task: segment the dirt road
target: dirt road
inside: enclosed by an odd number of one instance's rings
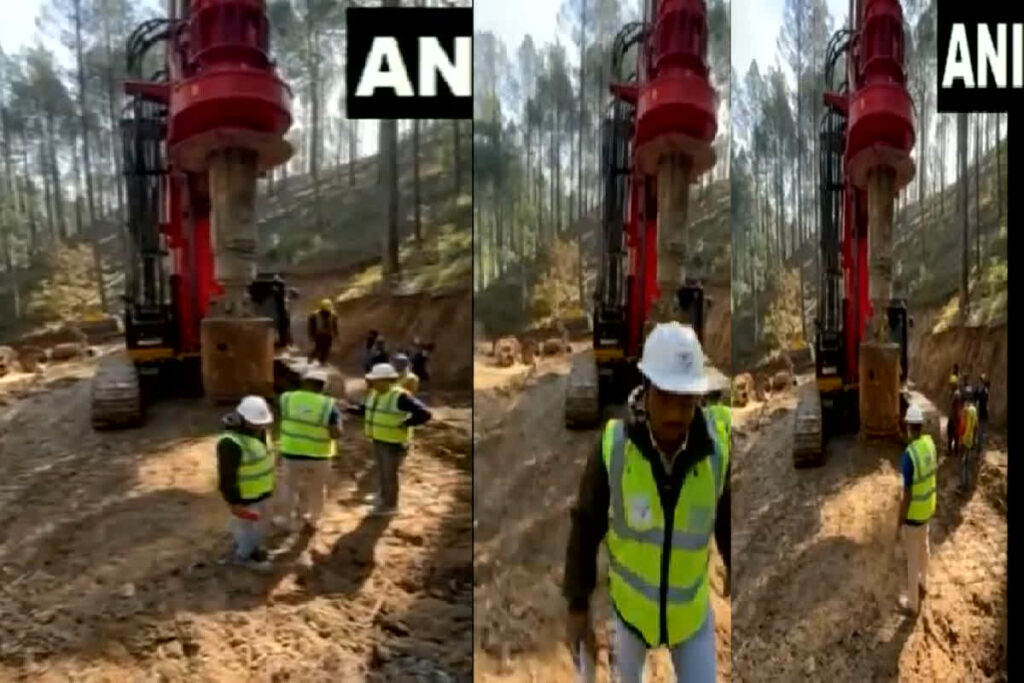
[[[572,662],[563,641],[565,604],[560,592],[566,544],[570,526],[569,511],[574,501],[585,461],[597,444],[597,432],[571,432],[564,429],[562,404],[569,358],[543,358],[529,375],[523,366],[506,370],[490,366],[489,359],[478,357],[475,365],[474,440],[474,545],[475,565],[474,678],[479,681],[572,681]],[[712,584],[718,646],[718,680],[729,681],[730,619],[728,601],[721,597],[722,565],[716,551],[712,559]],[[609,611],[603,589],[595,602],[601,648],[599,680],[607,680],[607,640],[604,627]],[[667,652],[657,652],[650,667],[654,681],[673,681]],[[604,552],[599,564],[599,586],[606,584]]]
[[[366,495],[374,488],[368,448],[356,419],[345,424],[351,438],[338,460],[323,526],[312,538],[295,538],[272,576],[261,576],[218,564],[230,547],[225,509],[216,490],[214,444],[222,411],[193,400],[156,403],[143,430],[96,433],[89,426],[88,361],[61,370],[64,377],[37,394],[9,398],[0,409],[0,680],[28,677],[45,681],[197,680],[314,681],[469,680],[471,665],[470,407],[468,397],[436,408],[436,423],[418,429],[416,444],[403,469],[402,514],[389,523],[367,519]],[[271,545],[286,543],[279,535]]]
[[[767,402],[734,411],[733,512],[734,664],[735,680],[920,681],[1005,680],[1004,628],[1006,613],[1006,440],[995,434],[989,441],[976,486],[966,498],[955,494],[959,464],[940,457],[938,509],[930,531],[929,596],[917,621],[900,615],[896,604],[905,576],[903,556],[895,541],[898,498],[901,488],[898,445],[867,448],[854,436],[830,440],[826,464],[819,469],[794,470],[790,448],[795,394],[790,391]]]

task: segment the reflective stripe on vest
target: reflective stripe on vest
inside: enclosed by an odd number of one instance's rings
[[[410,414],[397,408],[399,397],[406,394],[405,390],[398,386],[394,386],[384,393],[371,390],[365,400],[364,433],[373,440],[387,443],[407,445],[411,437],[412,428],[401,426],[409,418]]]
[[[333,399],[325,395],[302,390],[283,393],[281,400],[282,420],[280,430],[280,449],[282,453],[312,457],[329,458],[336,454],[336,445],[329,432],[328,426],[331,413],[334,407]]]
[[[607,541],[609,553],[609,594],[618,612],[625,621],[641,634],[649,647],[666,644],[671,647],[692,637],[703,624],[708,610],[708,575],[709,541],[714,530],[717,501],[724,487],[728,456],[720,446],[712,421],[708,418],[705,423],[715,447],[712,455],[699,461],[693,473],[684,479],[671,525],[670,548],[667,577],[662,576],[662,560],[668,530],[651,466],[636,446],[627,438],[623,421],[609,420],[604,431],[602,450],[611,492]],[[667,633],[661,633],[661,614],[664,606]],[[660,602],[663,577],[666,581],[665,603]]]
[[[259,439],[231,431],[222,433],[222,439],[228,439],[238,445],[242,452],[242,457],[237,474],[237,478],[240,497],[245,501],[252,501],[274,490],[275,480],[274,458],[272,453],[268,450],[265,443]]]
[[[926,434],[921,436],[908,446],[908,451],[913,464],[914,472],[914,478],[911,488],[911,499],[907,514],[907,521],[926,522],[933,516],[936,508],[936,449],[930,436]]]
[[[713,404],[705,408],[705,409],[715,426],[720,443],[728,458],[731,442],[731,411],[729,407],[721,404]]]

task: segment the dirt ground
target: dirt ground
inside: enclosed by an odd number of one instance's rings
[[[1005,643],[1007,538],[1006,493],[1007,454],[1004,434],[990,436],[977,481],[966,497],[956,494],[960,464],[940,455],[938,509],[930,529],[929,593],[919,618],[903,617],[896,604],[905,579],[905,559],[896,541],[896,521],[901,484],[898,444],[868,446],[854,436],[831,439],[823,468],[794,470],[791,449],[795,395],[792,391],[734,411],[733,508],[734,671],[736,680],[921,681],[1005,681]]]
[[[220,564],[230,547],[225,506],[217,493],[214,445],[224,408],[210,408],[200,401],[166,401],[153,405],[143,429],[96,433],[89,426],[89,382],[94,360],[51,366],[42,377],[9,376],[0,387],[0,679],[56,681],[192,680],[313,681],[469,680],[471,668],[471,516],[470,406],[468,391],[430,396],[436,422],[418,429],[414,447],[403,468],[401,514],[389,522],[368,519],[368,496],[375,487],[369,450],[357,418],[345,424],[351,438],[337,460],[323,526],[313,537],[276,534],[269,545],[282,551],[272,575],[263,576]]]
[[[474,610],[474,678],[478,681],[572,681],[573,667],[563,636],[565,604],[561,596],[561,584],[570,520],[569,516],[586,459],[597,445],[598,431],[576,432],[564,429],[562,401],[570,363],[569,357],[543,358],[532,371],[522,366],[499,370],[481,352],[475,361],[474,436]],[[716,550],[712,558],[712,585],[718,647],[718,681],[730,680],[730,616],[728,599],[722,597],[722,564]],[[606,625],[609,611],[605,592],[601,589],[594,603],[600,649],[598,680],[608,681]],[[674,680],[666,651],[654,654],[649,668],[654,682]],[[599,561],[599,587],[606,583],[604,550]]]

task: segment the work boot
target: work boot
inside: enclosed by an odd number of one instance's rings
[[[249,558],[244,559],[233,556],[231,564],[259,573],[269,573],[272,569],[272,565],[267,558],[267,554],[261,550],[256,550]]]

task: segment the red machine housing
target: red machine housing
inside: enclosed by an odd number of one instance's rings
[[[850,27],[856,37],[848,57],[849,94],[825,93],[825,103],[847,115],[847,125],[844,164],[845,189],[844,193],[841,248],[841,267],[843,275],[844,297],[848,303],[844,321],[844,347],[846,356],[844,384],[858,383],[859,348],[868,321],[873,313],[869,293],[868,212],[866,186],[869,171],[879,167],[890,167],[894,172],[894,191],[898,192],[912,180],[915,170],[911,154],[915,141],[911,98],[907,91],[904,64],[903,14],[898,0],[850,0]]]
[[[168,106],[168,119],[165,136],[169,157],[169,172],[162,178],[160,232],[169,253],[172,281],[176,289],[179,353],[198,353],[200,321],[206,316],[211,299],[223,293],[215,275],[206,166],[209,155],[220,148],[250,149],[257,154],[261,171],[281,164],[291,156],[291,148],[283,137],[292,123],[290,88],[276,76],[269,54],[269,27],[264,0],[181,0],[171,2],[171,32],[165,54],[168,82],[125,81],[125,91]]]
[[[638,358],[644,336],[644,327],[654,302],[660,298],[657,274],[657,172],[659,159],[666,154],[682,154],[691,158],[690,182],[694,182],[714,166],[716,159],[712,145],[717,133],[717,96],[711,84],[707,60],[708,34],[707,12],[704,0],[650,0],[645,9],[645,20],[653,16],[653,29],[639,45],[636,84],[610,84],[611,93],[636,107],[631,145],[633,168],[629,187],[625,234],[629,265],[626,358]]]

